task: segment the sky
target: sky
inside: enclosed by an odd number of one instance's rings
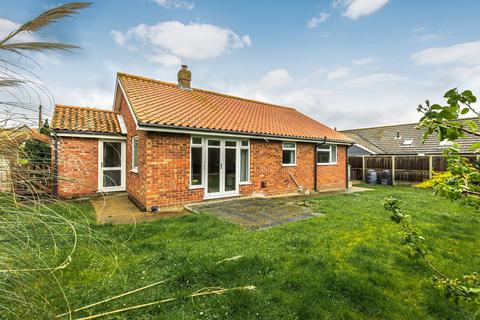
[[[480,0],[350,0],[256,1],[155,0],[94,0],[92,6],[37,33],[23,35],[20,40],[58,41],[81,46],[71,53],[32,54],[40,66],[32,67],[44,87],[48,88],[57,103],[111,109],[117,72],[126,72],[176,83],[176,74],[181,64],[187,64],[192,72],[192,86],[292,107],[332,127],[347,129],[418,121],[419,117],[416,107],[426,99],[443,103],[443,93],[454,87],[479,94],[480,80],[480,25]],[[0,37],[7,34],[20,24],[59,4],[59,0],[0,0]],[[47,113],[53,104],[46,103]]]

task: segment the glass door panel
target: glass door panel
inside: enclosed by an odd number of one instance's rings
[[[207,153],[208,151],[207,157],[208,155],[207,172],[208,181],[207,192],[212,193],[220,192],[220,174],[221,148],[209,147]]]
[[[124,175],[125,165],[125,142],[121,141],[101,141],[99,152],[100,161],[99,176],[99,190],[104,191],[116,191],[124,189],[125,179]]]
[[[103,167],[106,168],[117,167],[121,167],[121,142],[104,142],[103,145]]]
[[[103,187],[117,187],[122,185],[122,170],[121,163],[122,155],[121,146],[121,142],[103,142],[103,160],[102,164],[103,168]]]
[[[236,149],[225,148],[225,153],[225,191],[235,191],[236,189]]]

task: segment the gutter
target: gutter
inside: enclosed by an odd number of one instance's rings
[[[89,131],[71,130],[53,129],[52,130],[57,136],[68,135],[99,135],[118,136],[124,136],[127,134],[125,133],[115,133],[109,132]]]

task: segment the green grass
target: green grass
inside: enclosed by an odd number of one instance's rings
[[[93,225],[93,229],[109,240],[96,242],[82,237],[72,264],[58,276],[73,308],[87,304],[166,278],[172,279],[166,284],[94,309],[98,312],[171,297],[180,297],[205,287],[232,287],[255,284],[257,291],[227,293],[223,295],[186,299],[123,314],[116,319],[393,319],[471,319],[476,307],[464,303],[456,304],[445,299],[432,285],[430,272],[421,261],[409,259],[407,247],[400,245],[400,227],[391,221],[379,202],[387,195],[394,195],[403,201],[404,211],[413,216],[431,245],[433,262],[454,278],[478,270],[480,263],[479,246],[480,214],[473,209],[433,196],[431,191],[404,187],[375,187],[374,191],[360,194],[325,196],[314,200],[317,211],[325,213],[325,216],[287,224],[260,231],[247,231],[207,214],[197,214],[137,225]],[[64,304],[60,296],[53,290],[48,300],[60,312],[64,312]],[[216,264],[217,261],[242,254],[242,259]],[[93,217],[92,208],[84,205],[80,207]],[[90,315],[93,311],[77,315]]]

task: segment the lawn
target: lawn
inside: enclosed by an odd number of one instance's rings
[[[97,243],[89,238],[81,238],[72,264],[58,276],[73,309],[163,279],[170,279],[164,284],[76,315],[84,315],[177,296],[177,301],[121,314],[117,319],[384,319],[471,319],[475,309],[466,303],[455,304],[444,299],[439,291],[432,287],[430,271],[419,261],[410,259],[406,246],[400,245],[399,226],[390,221],[380,203],[385,196],[394,195],[403,201],[404,210],[413,216],[431,244],[434,262],[451,276],[458,276],[478,270],[480,263],[480,214],[476,210],[433,196],[431,191],[420,190],[410,187],[378,187],[373,191],[359,194],[323,196],[313,200],[317,212],[324,212],[323,216],[256,231],[248,231],[205,213],[135,225],[98,225],[92,222],[92,226],[102,237]],[[219,295],[191,299],[181,297],[206,287],[234,287],[254,284],[256,291],[237,291]],[[60,313],[65,311],[65,304],[59,294],[53,289],[48,300]],[[92,218],[93,212],[90,205],[78,205]],[[216,262],[239,255],[243,256],[236,260]]]

